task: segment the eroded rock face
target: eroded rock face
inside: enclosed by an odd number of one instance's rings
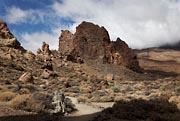
[[[119,65],[122,65],[126,67],[135,71],[140,71],[140,69],[137,58],[136,54],[135,54],[131,48],[129,48],[127,44],[119,38],[118,37],[116,41],[112,41],[109,46],[108,52],[107,52],[108,54],[107,55],[108,63]]]
[[[41,49],[39,48],[38,47],[37,54],[36,58],[46,61],[46,60],[50,60],[51,58],[52,53],[50,49],[49,48],[49,44],[48,44],[45,42],[42,43],[42,48]]]
[[[6,23],[0,20],[0,46],[4,46],[3,47],[5,46],[17,49],[24,50],[24,48],[20,45],[19,41],[15,38],[8,28]]]
[[[59,38],[60,42],[59,40],[59,51],[63,54],[68,54],[72,52],[74,48],[73,45],[73,35],[70,31],[66,30],[62,30],[61,33],[62,33],[60,37]]]
[[[39,48],[38,47],[37,54],[48,55],[48,57],[51,53],[50,49],[49,48],[49,44],[48,44],[45,42],[42,43],[42,48],[41,49]]]
[[[139,71],[140,69],[136,56],[131,48],[129,48],[127,44],[119,38],[118,37],[116,41],[110,41],[110,38],[108,33],[106,29],[104,28],[89,22],[83,22],[78,26],[76,27],[76,31],[74,35],[68,31],[67,30],[63,31],[59,39],[59,52],[63,55],[70,55],[72,61],[76,62],[77,58],[81,58],[83,61],[92,60],[96,61],[97,62],[108,63],[117,65],[121,65],[135,71]]]
[[[3,58],[5,58],[13,60],[13,61],[22,60],[26,59],[31,61],[35,59],[35,55],[30,51],[25,50],[21,45],[19,41],[14,36],[10,31],[8,28],[7,24],[4,22],[0,20],[0,56]]]
[[[104,27],[100,27],[97,25],[92,24],[94,23],[84,22],[80,24],[80,25],[76,27],[76,31],[74,35],[74,41],[73,39],[75,51],[84,59],[102,59],[102,57],[106,54],[106,50],[108,45],[110,42],[109,34],[108,33]]]

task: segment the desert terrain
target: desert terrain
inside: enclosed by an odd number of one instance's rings
[[[174,50],[155,48],[151,48],[140,50],[132,50],[124,41],[119,38],[115,41],[111,41],[109,37],[108,31],[104,28],[89,22],[83,22],[77,26],[76,31],[74,34],[67,30],[62,30],[59,40],[59,50],[50,50],[48,43],[44,42],[42,44],[42,48],[37,49],[37,54],[33,53],[25,49],[11,32],[5,22],[1,21],[0,24],[0,104],[0,121],[87,121],[131,121],[178,121],[180,117],[180,75],[180,51]],[[56,106],[52,104],[55,91],[63,92],[66,98],[65,105],[65,113],[60,111],[56,113],[52,113]]]

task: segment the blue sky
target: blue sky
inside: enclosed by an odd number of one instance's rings
[[[45,41],[50,44],[51,49],[58,49],[58,38],[60,35],[62,29],[67,29],[74,33],[75,31],[75,27],[83,21],[87,21],[95,23],[105,27],[109,32],[112,41],[119,37],[128,43],[130,47],[135,48],[144,48],[149,47],[158,46],[163,44],[176,42],[180,40],[180,4],[179,0],[1,0],[0,9],[0,19],[4,20],[8,25],[11,31],[18,39],[25,48],[34,52],[36,52],[37,48],[41,47],[42,42]]]

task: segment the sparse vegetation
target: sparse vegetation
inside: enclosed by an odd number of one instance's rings
[[[17,94],[9,91],[4,91],[6,92],[1,92],[0,95],[0,101],[4,101],[3,102],[12,100]]]
[[[31,95],[29,94],[24,94],[22,95],[18,95],[13,99],[10,101],[10,104],[13,108],[23,110],[23,109],[26,110],[28,106],[27,106],[29,99],[30,101]]]
[[[48,99],[47,95],[39,93],[35,93],[37,94],[24,94],[18,95],[10,101],[10,106],[15,109],[21,110],[25,110],[31,112],[48,112],[48,109],[50,109],[50,106],[48,105],[51,105],[51,100]]]
[[[116,86],[115,86],[111,88],[113,89],[112,90],[116,93],[120,92],[120,87]]]
[[[97,42],[85,46],[77,42],[77,48],[74,49],[71,56],[75,56],[72,60],[77,61],[76,55],[80,59],[82,58],[78,56],[82,56],[84,63],[74,63],[67,59],[66,54],[64,55],[59,51],[53,51],[49,50],[49,46],[46,42],[45,47],[42,47],[37,55],[34,54],[25,50],[18,44],[14,47],[13,45],[9,47],[1,45],[0,52],[0,104],[6,104],[8,108],[15,111],[20,110],[38,113],[44,112],[49,113],[49,110],[53,109],[52,100],[53,92],[57,90],[64,93],[67,96],[74,97],[79,102],[84,102],[84,104],[91,104],[118,102],[111,108],[106,109],[94,120],[101,121],[121,120],[148,121],[178,121],[180,117],[180,96],[179,98],[180,90],[180,71],[179,67],[180,63],[180,53],[175,51],[168,52],[168,51],[160,50],[152,51],[148,50],[148,57],[147,52],[141,51],[137,52],[138,58],[134,53],[125,43],[118,39],[118,43],[108,41],[107,44],[103,44],[109,37],[106,32],[102,31],[103,27],[99,27],[98,31],[94,28],[92,34],[89,30],[87,39],[86,34],[82,37],[88,42],[92,41]],[[20,76],[27,72],[30,73],[33,81],[20,81]],[[68,113],[74,110],[74,106],[69,98],[66,98],[66,108]],[[94,33],[100,32],[104,37],[93,37]],[[137,59],[139,59],[139,64],[144,69],[140,70]],[[83,34],[87,32],[83,30],[78,34]],[[77,51],[78,45],[82,46]],[[97,49],[96,45],[100,46],[99,50]],[[87,56],[91,56],[95,59],[91,59]],[[78,42],[80,42],[82,38],[80,37]],[[65,47],[61,43],[62,49]],[[82,48],[83,53],[79,52]],[[71,37],[76,35],[70,34]],[[101,61],[103,57],[103,64]],[[119,46],[123,46],[120,49]],[[78,37],[72,38],[77,39]]]

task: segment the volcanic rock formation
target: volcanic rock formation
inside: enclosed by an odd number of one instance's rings
[[[18,40],[14,36],[10,31],[8,28],[6,23],[0,20],[0,54],[2,58],[7,58],[13,60],[21,60],[23,59],[32,60],[36,57],[35,56],[32,52],[28,51],[23,48]]]
[[[119,38],[118,37],[116,41],[111,41],[107,30],[103,27],[99,27],[99,26],[89,22],[82,22],[78,27],[77,25],[76,30],[75,34],[73,34],[67,30],[63,30],[61,35],[59,38],[59,50],[60,54],[68,56],[70,56],[72,61],[74,61],[78,59],[76,58],[81,58],[85,61],[90,60],[94,60],[97,62],[107,63],[112,64],[121,65],[135,71],[139,71],[140,69],[136,56],[131,48],[129,48],[127,44]]]
[[[13,35],[9,30],[6,23],[0,20],[0,45],[1,47],[4,46],[13,48],[21,50],[25,50],[24,49],[20,44],[19,42]]]
[[[51,52],[49,48],[49,44],[48,44],[45,42],[42,43],[42,48],[40,50],[40,47],[37,51],[37,54],[50,55],[51,53]]]

